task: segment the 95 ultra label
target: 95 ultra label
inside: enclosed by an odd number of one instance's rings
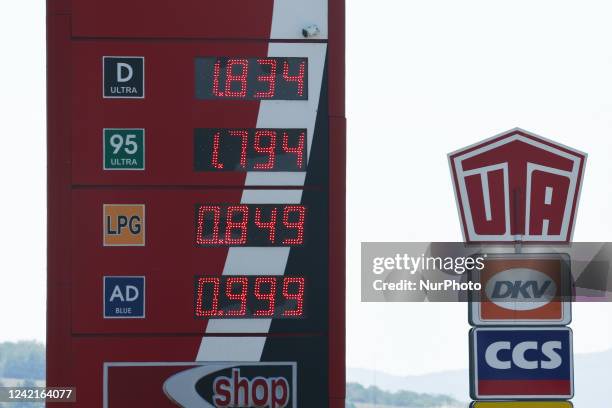
[[[103,166],[104,170],[145,170],[145,130],[141,128],[137,129],[128,129],[108,128],[103,130]]]

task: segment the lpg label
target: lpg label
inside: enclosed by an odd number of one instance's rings
[[[142,204],[106,204],[103,206],[104,222],[103,240],[104,246],[145,246],[145,206]]]

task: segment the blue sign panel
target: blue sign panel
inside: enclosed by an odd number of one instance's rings
[[[570,328],[561,327],[557,328],[481,328],[473,329],[470,334],[471,396],[475,399],[537,399],[551,398],[568,399],[573,397],[572,333]]]
[[[145,276],[104,276],[104,318],[145,318]]]

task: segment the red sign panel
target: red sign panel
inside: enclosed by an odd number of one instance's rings
[[[49,219],[47,385],[78,387],[75,408],[170,407],[344,407],[344,331],[345,129],[344,108],[344,2],[333,0],[286,1],[267,0],[254,4],[187,0],[171,3],[143,1],[48,1],[49,95]]]
[[[570,242],[586,159],[586,154],[519,129],[515,129],[468,147],[449,154],[449,158],[455,190],[466,242]]]

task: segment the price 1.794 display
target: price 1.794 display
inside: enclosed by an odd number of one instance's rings
[[[233,129],[202,128],[194,130],[194,171],[208,171],[212,172],[229,171],[241,172],[252,171],[264,171],[268,172],[281,171],[293,172],[298,171],[305,171],[307,158],[307,129]]]
[[[196,98],[203,100],[225,100],[229,99],[242,100],[308,100],[308,59],[301,57],[247,57],[223,57],[201,57],[195,59],[195,90]]]
[[[291,204],[197,204],[195,213],[196,233],[196,245],[206,247],[233,246],[303,246],[306,236],[306,229],[307,207],[303,205]]]
[[[306,281],[304,277],[294,276],[223,276],[219,277],[205,276],[197,276],[195,280],[195,318],[304,318],[304,302],[306,290]]]

